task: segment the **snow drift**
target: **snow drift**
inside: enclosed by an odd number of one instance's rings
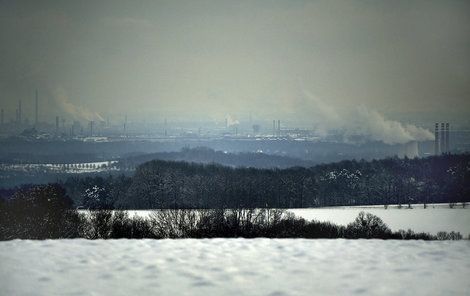
[[[468,278],[470,271],[470,241],[435,241],[431,242],[415,241],[350,240],[256,239],[213,239],[189,240],[74,240],[25,241],[17,240],[0,242],[0,295],[314,295],[346,295],[365,294],[398,295],[465,295],[470,289]]]

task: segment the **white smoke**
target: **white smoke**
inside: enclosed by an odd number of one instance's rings
[[[227,114],[225,120],[226,118],[227,127],[233,126],[235,125],[239,125],[240,123],[235,117],[229,114]]]
[[[98,113],[87,109],[83,107],[74,105],[70,100],[65,89],[60,87],[55,89],[54,93],[54,99],[60,108],[75,120],[98,121],[104,121],[103,117]]]
[[[370,141],[380,141],[387,144],[404,144],[413,141],[418,141],[433,140],[434,136],[429,130],[409,124],[404,124],[397,121],[386,119],[384,115],[375,110],[372,110],[362,105],[358,106],[351,110],[341,112],[309,92],[305,90],[303,92],[308,102],[308,106],[316,112],[313,113],[316,120],[316,131],[318,135],[323,136],[329,131],[334,130],[341,130],[345,141],[356,141],[357,137]]]

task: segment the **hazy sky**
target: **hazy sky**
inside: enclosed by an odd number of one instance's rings
[[[172,118],[224,118],[228,113],[240,117],[251,113],[256,117],[309,120],[326,112],[354,108],[361,105],[385,114],[408,114],[424,112],[431,114],[470,114],[470,1],[189,1],[0,1],[0,106],[13,118],[18,98],[22,99],[26,116],[32,115],[34,90],[39,89],[42,109],[41,117],[55,116],[61,108],[73,113],[129,114],[142,117],[165,116]]]

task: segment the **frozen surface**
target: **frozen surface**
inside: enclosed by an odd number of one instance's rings
[[[386,295],[470,295],[470,241],[428,242],[416,241],[346,240],[329,240],[209,239],[199,240],[118,240],[92,241],[82,240],[24,241],[19,240],[0,242],[0,295],[315,295],[346,295],[363,294]]]

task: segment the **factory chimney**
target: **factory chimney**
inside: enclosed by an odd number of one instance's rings
[[[164,121],[164,134],[166,138],[167,135],[167,118],[165,118]],[[200,127],[199,129],[199,135],[200,133]]]
[[[441,123],[440,138],[440,147],[441,153],[446,153],[447,151],[445,144],[445,123]]]
[[[3,127],[4,123],[4,109],[1,109],[0,112],[0,125],[2,125]]]
[[[22,104],[21,100],[19,100],[18,109],[18,123],[21,124],[22,122]]]
[[[278,120],[278,121],[278,137],[282,136],[281,135],[280,122],[280,120]]]
[[[446,123],[445,130],[446,131],[445,136],[445,141],[446,151],[447,153],[450,152],[451,148],[450,150],[449,140],[450,124],[448,123]]]
[[[276,122],[277,121],[273,120],[273,138],[276,134]]]
[[[123,127],[124,131],[124,135],[126,135],[127,127],[127,115],[126,113]]]
[[[35,124],[37,127],[38,123],[38,91],[36,88],[35,97]]]
[[[435,138],[434,153],[435,155],[439,155],[440,153],[440,146],[439,127],[439,123],[435,123]]]
[[[90,121],[90,137],[94,136],[93,135],[93,127],[94,121]]]
[[[59,133],[59,116],[56,116],[56,135],[60,134]]]

